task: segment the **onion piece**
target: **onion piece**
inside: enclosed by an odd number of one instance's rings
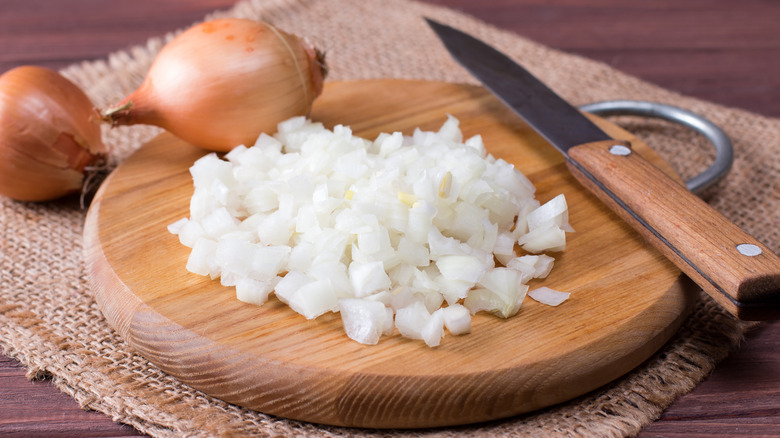
[[[349,265],[349,276],[356,297],[364,297],[390,288],[392,284],[385,270],[381,261],[377,261],[365,263],[354,261]]]
[[[444,335],[444,319],[442,311],[444,309],[438,309],[432,313],[421,329],[421,336],[424,342],[430,347],[434,347],[439,346]]]
[[[477,257],[469,255],[449,255],[440,257],[435,264],[444,277],[449,280],[455,280],[467,282],[473,284],[480,280],[487,271],[488,267]]]
[[[465,299],[464,304],[472,313],[483,310],[497,315],[503,318],[507,318],[516,314],[519,310],[529,287],[523,281],[521,274],[517,271],[506,268],[496,268],[487,272],[479,282],[481,287],[471,292]]]
[[[267,301],[269,294],[273,291],[274,287],[278,280],[278,277],[268,281],[261,281],[250,278],[241,278],[236,283],[236,296],[238,300],[255,305],[262,305]]]
[[[552,289],[548,287],[540,287],[529,292],[528,295],[533,299],[541,303],[552,306],[558,306],[569,298],[571,294],[567,292],[563,292]]]
[[[537,255],[525,255],[520,257],[516,257],[512,259],[507,263],[506,267],[520,271],[527,275],[530,278],[546,278],[551,271],[554,263],[554,258],[544,254],[539,254]]]
[[[556,225],[549,225],[549,226],[532,230],[518,239],[518,243],[525,250],[532,253],[538,253],[546,251],[551,251],[555,252],[564,250],[566,245],[565,231]]]
[[[338,301],[340,314],[345,331],[348,337],[362,344],[373,345],[378,343],[381,335],[393,330],[392,329],[392,313],[388,315],[385,306],[380,302],[363,299],[342,299]]]
[[[546,228],[551,225],[555,225],[565,231],[570,232],[574,231],[568,222],[568,208],[564,196],[560,194],[544,204],[529,213],[527,217],[527,223],[530,231],[540,228]]]
[[[460,335],[470,333],[471,329],[471,317],[468,310],[465,306],[456,303],[442,308],[441,310],[443,317],[443,321],[446,328],[452,335]]]
[[[325,313],[338,310],[338,298],[331,282],[324,280],[315,280],[302,285],[299,289],[295,290],[289,298],[288,305],[296,312],[302,315],[307,319],[313,319]]]
[[[429,312],[421,301],[414,301],[413,303],[396,311],[395,322],[397,328],[403,336],[412,339],[423,339],[423,330],[431,316]]]

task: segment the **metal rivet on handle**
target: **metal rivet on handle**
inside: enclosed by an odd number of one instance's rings
[[[631,154],[631,150],[630,148],[623,145],[614,145],[610,147],[609,152],[614,155],[622,156],[626,156]]]
[[[752,257],[760,255],[762,252],[761,248],[756,245],[752,244],[739,244],[736,248],[741,254],[747,256]]]
[[[707,119],[692,112],[676,107],[653,102],[626,100],[610,100],[581,106],[580,110],[603,116],[633,115],[664,119],[690,128],[706,137],[712,144],[716,152],[715,160],[711,166],[698,175],[689,179],[686,184],[691,191],[698,194],[714,184],[728,173],[733,161],[733,146],[728,136],[716,125]]]

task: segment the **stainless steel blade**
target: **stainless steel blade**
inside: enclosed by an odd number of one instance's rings
[[[480,40],[451,27],[426,18],[427,22],[436,33],[454,59],[476,77],[480,82],[548,141],[566,155],[569,148],[575,146],[594,141],[607,140],[611,138],[587,118],[576,108],[564,100],[524,68],[505,55]]]

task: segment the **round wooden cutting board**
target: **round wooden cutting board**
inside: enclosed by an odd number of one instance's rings
[[[85,227],[85,257],[95,298],[109,322],[134,349],[163,370],[199,390],[223,400],[269,414],[317,423],[374,428],[417,428],[471,423],[511,416],[569,400],[618,378],[649,357],[676,332],[696,298],[691,286],[673,266],[570,177],[560,154],[481,87],[418,81],[380,80],[328,83],[309,117],[331,128],[337,124],[349,125],[356,134],[372,140],[379,132],[437,130],[450,114],[459,119],[465,138],[480,133],[489,152],[512,163],[537,186],[537,197],[542,203],[564,192],[575,232],[568,235],[567,249],[558,255],[550,277],[530,284],[571,292],[571,298],[559,307],[544,306],[527,297],[519,313],[506,321],[484,313],[474,316],[472,334],[445,337],[436,349],[396,334],[371,347],[347,339],[337,313],[307,321],[274,298],[261,307],[237,301],[234,289],[184,270],[189,252],[165,227],[189,214],[189,200],[193,190],[188,169],[204,152],[166,133],[148,143],[117,168],[104,183],[92,203]],[[596,121],[615,137],[631,140],[640,153],[670,173],[668,166],[630,134],[601,120]]]

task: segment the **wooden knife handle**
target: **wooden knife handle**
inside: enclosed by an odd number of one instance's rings
[[[578,180],[595,194],[716,300],[719,304],[742,320],[759,320],[780,319],[780,258],[770,250],[692,193],[683,185],[672,179],[631,149],[630,144],[623,141],[611,140],[580,145],[569,149],[567,165]]]

